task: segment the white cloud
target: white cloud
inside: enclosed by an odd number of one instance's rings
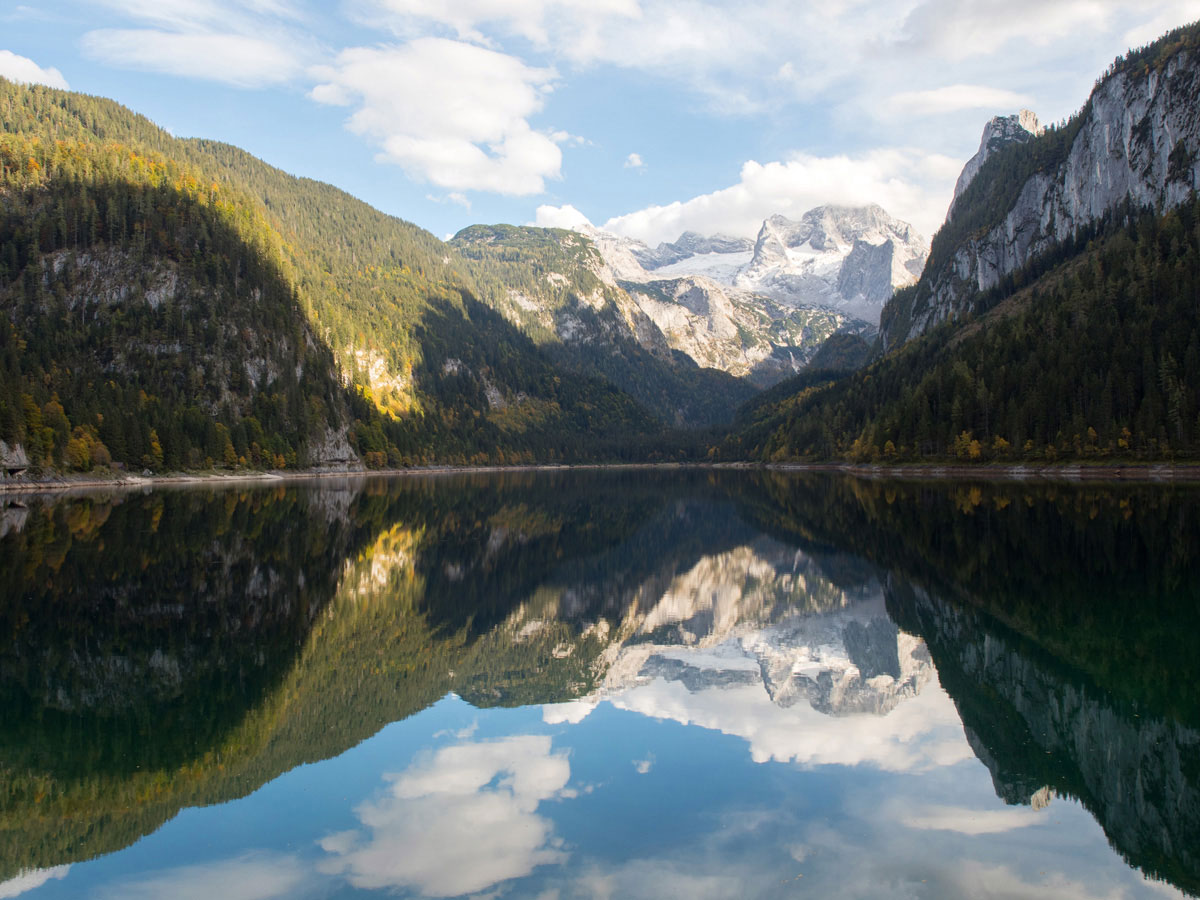
[[[13,81],[30,84],[41,84],[54,88],[69,90],[69,85],[58,68],[42,68],[31,59],[15,54],[7,50],[0,50],[0,76]]]
[[[1033,104],[1029,96],[1006,90],[977,85],[957,84],[929,90],[901,92],[893,95],[886,104],[890,111],[904,115],[933,115],[980,109],[1006,113]]]
[[[637,152],[629,154],[625,161],[624,166],[626,168],[640,169],[645,167],[645,163]]]
[[[480,190],[510,195],[528,195],[543,192],[545,179],[560,177],[562,154],[556,139],[561,133],[542,133],[533,129],[528,119],[542,109],[546,93],[557,76],[553,69],[530,67],[515,57],[467,43],[438,38],[421,38],[403,45],[375,48],[354,48],[343,51],[334,64],[313,70],[319,82],[310,94],[317,102],[358,107],[347,122],[349,129],[380,144],[385,159],[402,165],[412,176],[455,191]]]
[[[1150,19],[1140,24],[1126,33],[1125,40],[1129,47],[1134,48],[1142,46],[1153,41],[1174,27],[1200,19],[1200,0],[1183,0],[1183,2],[1173,2],[1166,4],[1166,8]]]
[[[568,857],[553,834],[552,822],[536,813],[540,802],[563,796],[571,772],[566,755],[552,752],[549,736],[518,736],[490,742],[460,744],[437,751],[391,779],[391,787],[379,800],[361,805],[356,812],[365,829],[328,835],[320,844],[330,855],[319,867],[323,872],[344,874],[355,888],[413,888],[428,896],[453,896],[485,890],[510,879],[526,876],[538,866],[564,862]]]
[[[558,228],[575,230],[592,224],[585,215],[572,205],[567,204],[560,207],[549,205],[542,205],[537,208],[533,225],[545,228]],[[543,707],[543,715],[546,723],[556,723],[566,721],[574,723],[581,720],[595,708],[595,704],[582,701],[571,702]],[[576,714],[579,718],[570,718]]]
[[[904,812],[899,816],[901,822],[908,827],[923,830],[937,830],[952,831],[971,836],[997,834],[1042,823],[1046,819],[1030,807],[1010,807],[1002,809],[978,809],[965,807],[932,805]]]
[[[50,868],[34,870],[23,872],[12,878],[0,883],[0,898],[12,898],[40,887],[52,879],[61,880],[65,878],[70,868],[70,865],[61,865]]]
[[[303,17],[294,5],[283,0],[241,0],[232,3],[225,0],[98,0],[99,5],[106,6],[124,17],[167,28],[174,31],[204,30],[226,32],[251,33],[262,26],[263,21],[274,19],[298,20]]]
[[[645,241],[651,245],[676,239],[683,231],[692,230],[704,234],[720,232],[746,236],[754,236],[764,218],[777,213],[797,218],[811,208],[825,204],[858,205],[877,203],[928,237],[940,226],[962,163],[942,156],[908,149],[883,149],[855,156],[843,155],[826,157],[798,154],[787,161],[762,164],[751,160],[743,165],[738,184],[685,201],[650,207],[610,219],[603,227],[614,232]]]
[[[297,857],[260,854],[251,854],[239,858],[170,869],[133,880],[119,882],[101,893],[101,897],[125,900],[138,900],[168,897],[178,900],[269,900],[300,895],[302,886],[311,880],[311,871]]]
[[[611,699],[614,706],[658,719],[677,721],[738,736],[748,741],[751,758],[756,762],[794,762],[808,766],[865,764],[893,772],[930,770],[974,757],[963,736],[961,722],[948,696],[935,684],[928,685],[920,694],[901,703],[886,716],[859,715],[832,718],[802,703],[786,709],[776,706],[759,684],[691,693],[680,683],[655,680]]]
[[[187,32],[182,33],[148,29],[104,29],[87,33],[81,41],[85,54],[100,62],[117,67],[141,69],[185,77],[214,81],[245,88],[282,84],[295,78],[302,70],[300,61],[293,51],[277,40],[232,33]]]
[[[914,8],[905,23],[900,44],[926,52],[934,52],[947,59],[958,60],[998,52],[1014,41],[1033,46],[1045,46],[1065,38],[1078,38],[1081,34],[1102,32],[1110,27],[1110,17],[1122,9],[1135,11],[1148,7],[1147,0],[1057,0],[1049,3],[1044,0],[1009,0],[1001,5],[989,0],[926,0]]]

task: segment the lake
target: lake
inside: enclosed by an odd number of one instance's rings
[[[376,478],[0,499],[0,898],[327,898],[352,896],[566,898],[849,897],[1123,898],[1200,896],[1200,492],[1186,487],[881,481],[814,473],[620,470]]]

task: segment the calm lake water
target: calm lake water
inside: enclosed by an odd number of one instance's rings
[[[0,503],[0,898],[323,898],[356,896],[566,898],[845,897],[1129,898],[1200,895],[1200,493],[1185,488],[901,483],[829,476],[732,472],[568,472],[307,483],[288,487],[171,490]]]

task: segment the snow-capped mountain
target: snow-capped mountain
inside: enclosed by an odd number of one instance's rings
[[[887,714],[902,702],[916,696],[934,675],[925,643],[898,630],[886,612],[880,583],[872,580],[848,590],[833,583],[816,558],[765,539],[703,558],[661,586],[643,590],[594,666],[605,675],[595,699],[620,697],[655,679],[681,683],[691,694],[747,686],[765,694],[773,705],[786,710],[799,704],[824,715]]]
[[[797,222],[777,214],[764,221],[756,240],[718,235],[709,238],[687,231],[675,242],[652,249],[640,242],[591,228],[584,228],[618,278],[635,283],[696,276],[707,278],[719,284],[768,297],[789,307],[826,307],[877,326],[881,310],[896,288],[910,285],[918,279],[929,251],[927,243],[910,225],[893,217],[877,205],[862,207],[822,206],[809,211]]]
[[[750,241],[692,236],[652,252],[644,244],[585,225],[573,231],[506,226],[471,226],[451,241],[478,271],[485,298],[510,321],[555,352],[569,352],[574,368],[592,369],[607,379],[620,375],[619,386],[652,405],[652,409],[678,424],[714,421],[677,390],[664,399],[664,366],[675,366],[675,353],[683,353],[702,369],[716,369],[765,388],[800,371],[832,334],[843,332],[873,337],[873,327],[834,308],[783,303],[769,296],[732,286],[732,269],[720,280],[701,274],[671,275],[672,270],[706,258],[740,257],[743,265],[754,255]],[[649,273],[638,258],[677,259],[688,248],[703,252]],[[720,385],[683,372],[676,373],[709,400]],[[662,365],[646,367],[631,353],[627,343],[634,342]],[[732,396],[728,413],[748,396]],[[630,361],[620,373],[613,368],[618,358]],[[528,267],[512,267],[515,258],[528,262]],[[530,267],[541,273],[538,278],[527,277]]]
[[[877,325],[881,309],[896,288],[913,284],[918,279],[929,251],[927,243],[910,225],[892,217],[878,205],[856,208],[825,206],[808,211],[798,222],[774,215],[762,224],[750,262],[733,278],[736,286],[768,294],[779,300],[796,304],[831,306]]]

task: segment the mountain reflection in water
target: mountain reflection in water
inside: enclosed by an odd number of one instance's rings
[[[800,868],[812,890],[854,846],[848,821],[888,820],[873,868],[823,887],[832,896],[870,896],[881,878],[916,897],[1018,893],[1087,897],[1116,878],[1115,895],[1200,890],[1200,669],[1194,623],[1200,608],[1200,495],[1182,488],[878,483],[826,475],[696,472],[578,472],[355,480],[286,487],[33,497],[0,508],[0,896],[150,896],[179,890],[160,869],[210,891],[238,881],[263,887],[256,896],[315,896],[385,889],[438,897],[504,889],[518,896],[777,896]],[[388,780],[328,816],[296,802],[286,828],[310,829],[281,848],[245,844],[215,875],[195,858],[139,858],[139,838],[187,825],[180,811],[248,798],[211,813],[252,819],[258,788],[339,772],[333,758],[371,753],[402,734],[411,760],[385,763]],[[696,860],[654,863],[675,880],[635,878],[665,838],[652,820],[672,813]],[[1082,845],[1074,809],[1086,810],[1128,869],[1102,845]],[[970,852],[963,840],[984,835],[997,846],[948,868],[923,856]],[[1040,853],[1078,862],[1048,875],[1013,866]],[[483,720],[429,733],[421,722],[471,714]],[[742,809],[756,791],[796,803]],[[597,831],[592,819],[629,832]]]

